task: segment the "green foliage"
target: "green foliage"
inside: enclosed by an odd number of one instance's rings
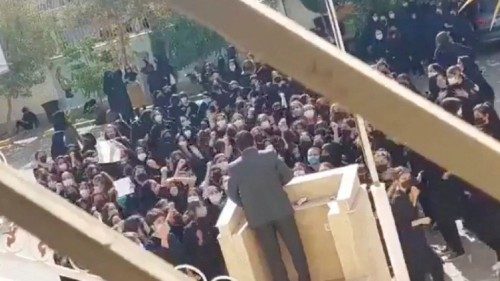
[[[155,56],[161,56],[162,48],[162,42],[168,42],[169,58],[172,65],[179,69],[213,53],[224,47],[227,43],[216,33],[184,17],[176,15],[164,19],[164,23],[155,26],[151,35],[153,42],[159,42],[155,52]]]
[[[27,1],[22,1],[0,0],[1,11],[0,22],[0,37],[2,44],[10,70],[7,74],[0,76],[0,95],[10,98],[27,97],[32,95],[31,88],[35,85],[42,83],[45,79],[44,67],[48,57],[53,55],[55,48],[55,43],[47,27],[52,25],[50,21],[51,19],[40,13]]]
[[[96,97],[102,97],[104,93],[102,89],[104,72],[112,68],[112,60],[108,52],[104,52],[100,53],[94,48],[96,41],[89,39],[78,44],[67,46],[63,54],[65,59],[65,63],[69,66],[70,73],[65,73],[58,68],[56,72],[57,77],[62,77],[71,85],[67,85],[73,90],[82,94],[87,98]],[[58,78],[59,82],[63,79]]]

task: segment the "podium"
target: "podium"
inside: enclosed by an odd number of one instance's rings
[[[391,279],[382,243],[366,189],[360,185],[357,175],[357,164],[345,167],[295,178],[284,188],[293,204],[306,196],[307,202],[299,206],[295,204],[295,217],[307,257],[312,280],[317,281],[350,280],[373,280],[382,281]],[[262,251],[253,231],[248,225],[242,210],[230,200],[222,212],[217,225],[220,231],[219,241],[230,276],[240,281],[265,281],[272,279]],[[297,274],[285,245],[281,242],[281,250],[290,280],[297,280]]]

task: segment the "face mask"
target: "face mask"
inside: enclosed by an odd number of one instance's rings
[[[298,108],[296,108],[292,110],[292,114],[294,117],[298,117],[302,116],[302,109]]]
[[[379,41],[383,39],[383,36],[382,32],[376,32],[375,35],[376,40],[380,40]]]
[[[411,17],[412,19],[416,19],[417,17],[417,15],[416,14],[412,14]]]
[[[162,119],[163,121],[162,115],[156,115],[154,118],[155,122],[160,123],[161,123]]]
[[[225,127],[226,125],[226,120],[219,120],[221,121],[217,121],[217,126],[221,128]]]
[[[177,196],[178,194],[178,188],[176,187],[172,187],[170,190],[170,194],[173,196]]]
[[[143,162],[144,161],[146,160],[147,156],[147,154],[145,153],[141,153],[139,154],[138,155],[138,159]]]
[[[234,125],[239,128],[240,128],[244,126],[244,121],[241,119],[237,119],[239,120],[235,120]]]
[[[204,206],[196,208],[196,216],[199,218],[203,218],[207,216],[208,212],[207,208]]]
[[[312,119],[313,118],[315,113],[314,110],[307,110],[304,112],[304,116],[309,119]]]
[[[180,146],[182,147],[187,146],[187,142],[185,141],[180,141],[179,143],[179,147]]]
[[[65,187],[68,187],[73,185],[74,184],[74,180],[70,179],[66,179],[68,180],[63,180],[63,182],[62,182]]]
[[[264,129],[267,129],[271,127],[270,122],[268,121],[264,121],[261,123],[261,127]]]
[[[188,203],[197,202],[199,201],[199,197],[197,196],[189,196],[187,199],[187,201]]]
[[[188,120],[183,121],[181,124],[183,127],[187,127],[187,126],[191,125],[191,122]]]
[[[208,197],[210,202],[215,205],[217,205],[221,202],[222,198],[222,193],[215,193],[217,194],[213,194]]]
[[[436,9],[436,14],[441,15],[442,15],[443,11],[442,13],[442,9]]]
[[[236,66],[234,64],[230,64],[229,67],[230,71],[235,71],[236,70]]]
[[[378,16],[375,16],[375,14],[372,18],[374,22],[377,22],[378,20]]]
[[[80,196],[83,198],[88,198],[90,194],[90,191],[87,189],[84,189],[80,190]]]
[[[394,19],[395,17],[395,16],[394,12],[389,12],[388,16],[389,16],[390,19]]]
[[[308,158],[308,163],[311,165],[318,165],[320,162],[320,157],[316,155],[308,155],[307,160]]]
[[[460,83],[460,79],[456,77],[451,77],[448,79],[448,83],[451,85],[456,85]]]
[[[184,97],[180,99],[180,102],[185,105],[188,103],[188,98]]]
[[[65,172],[63,171],[67,171],[68,167],[67,164],[61,164],[58,166],[59,170]]]
[[[184,136],[185,134],[186,138],[189,138],[187,139],[191,138],[192,134],[192,133],[189,129],[188,131],[184,131]]]

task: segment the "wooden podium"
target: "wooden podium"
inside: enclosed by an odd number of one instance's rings
[[[312,280],[317,281],[346,280],[373,280],[382,281],[391,279],[375,219],[373,215],[367,192],[359,183],[357,175],[357,164],[346,167],[295,178],[285,187],[286,191],[291,202],[296,202],[305,196],[309,200],[301,206],[295,206],[295,216],[308,261]],[[228,202],[222,213],[217,225],[220,231],[219,240],[230,276],[240,281],[263,281],[272,280],[261,249],[252,230],[248,226],[242,210],[232,202]],[[282,243],[283,259],[286,265],[290,280],[297,280],[297,275],[294,269],[289,253]]]

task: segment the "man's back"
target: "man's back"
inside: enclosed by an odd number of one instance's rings
[[[277,158],[277,154],[273,151],[260,151],[252,147],[243,151],[241,157],[234,161],[229,166],[229,172],[228,195],[235,203],[243,208],[250,226],[255,227],[293,214],[293,209],[287,196],[283,188],[293,177],[293,172],[287,167],[285,163]]]

